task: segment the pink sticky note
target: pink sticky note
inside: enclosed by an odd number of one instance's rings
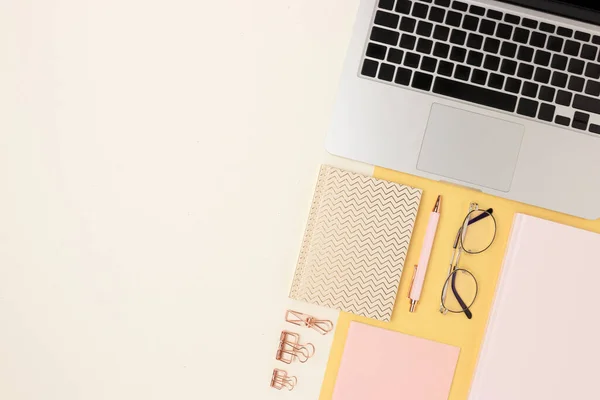
[[[359,323],[352,322],[349,330],[332,400],[363,400],[367,399],[388,400],[408,399],[413,400],[444,400],[448,398],[459,354],[459,348]]]

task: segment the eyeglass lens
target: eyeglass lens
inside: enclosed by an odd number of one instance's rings
[[[481,253],[489,248],[494,240],[496,233],[496,221],[492,214],[486,210],[476,210],[469,213],[465,220],[470,222],[469,223],[465,233],[460,235],[461,241],[461,246],[466,253],[473,254],[477,254]]]
[[[449,311],[455,313],[459,313],[467,311],[473,304],[477,296],[478,286],[475,278],[469,271],[462,269],[457,269],[449,276],[446,283],[449,285],[449,293],[445,300],[443,298],[443,306]]]

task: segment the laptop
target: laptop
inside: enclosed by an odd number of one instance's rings
[[[466,187],[494,195],[589,219],[600,219],[600,2],[579,0],[564,1],[544,0],[481,1],[447,0],[361,0],[342,75],[331,127],[326,140],[326,149],[334,154],[387,168]]]

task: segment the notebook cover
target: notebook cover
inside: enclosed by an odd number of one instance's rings
[[[597,363],[600,358],[600,325],[597,320],[598,312],[598,290],[600,283],[600,234],[521,214],[516,214],[496,294],[469,397],[469,400],[600,399],[600,388],[597,377]]]
[[[448,398],[460,350],[456,347],[408,335],[355,322],[352,322],[348,334],[332,400],[363,400],[367,399],[388,400],[408,399],[413,400],[447,400]]]
[[[291,298],[384,321],[390,321],[403,268],[422,194],[422,190],[395,183],[380,180],[328,166],[322,166],[318,180],[303,242],[290,293]]]

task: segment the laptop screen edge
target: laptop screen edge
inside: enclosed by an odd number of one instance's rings
[[[581,0],[568,2],[552,0],[499,0],[500,2],[517,5],[569,18],[596,25],[600,27],[600,1],[589,1]]]

